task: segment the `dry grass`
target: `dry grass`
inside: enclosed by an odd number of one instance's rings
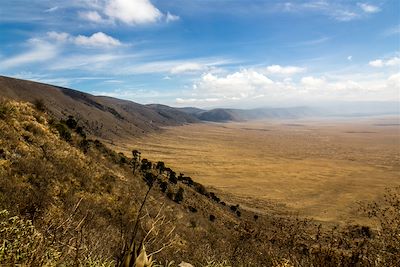
[[[315,121],[308,120],[213,124],[197,124],[178,127],[166,128],[163,133],[146,136],[140,139],[124,140],[114,146],[117,150],[124,151],[125,144],[140,150],[150,159],[162,159],[170,166],[184,172],[205,185],[219,189],[220,194],[226,193],[225,197],[229,197],[261,212],[274,210],[282,212],[282,204],[303,216],[309,216],[321,221],[342,222],[353,220],[364,222],[354,211],[355,203],[359,201],[371,201],[383,194],[384,188],[400,184],[400,127],[398,118],[386,118],[382,118]]]

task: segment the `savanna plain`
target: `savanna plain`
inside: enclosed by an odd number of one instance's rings
[[[293,214],[329,223],[368,223],[367,219],[358,214],[358,203],[380,200],[384,194],[385,189],[400,185],[400,125],[398,117],[366,117],[361,118],[346,118],[279,120],[221,123],[203,123],[164,128],[162,132],[149,135],[137,139],[121,140],[112,144],[115,149],[129,154],[132,148],[140,149],[143,157],[152,160],[163,159],[166,164],[214,190],[227,201],[238,203],[244,208],[260,213],[273,213],[279,215]]]

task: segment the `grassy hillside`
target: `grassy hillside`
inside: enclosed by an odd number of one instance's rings
[[[301,220],[294,216],[277,217],[252,213],[243,209],[235,203],[228,203],[190,178],[170,169],[161,162],[151,163],[136,151],[129,157],[113,152],[98,141],[86,139],[85,130],[74,117],[55,118],[28,103],[2,100],[0,108],[0,264],[10,265],[21,264],[27,266],[70,266],[110,266],[121,263],[129,253],[129,247],[134,243],[139,251],[145,246],[147,253],[163,265],[175,266],[183,260],[197,266],[215,265],[224,261],[229,266],[355,266],[359,265],[396,266],[400,254],[399,195],[397,191],[388,192],[386,203],[365,207],[366,212],[377,220],[377,229],[359,226],[348,226],[344,228],[327,228],[308,220]]]

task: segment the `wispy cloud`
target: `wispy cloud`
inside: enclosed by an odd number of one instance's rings
[[[5,59],[0,62],[0,69],[8,69],[32,63],[44,62],[54,58],[57,56],[59,51],[57,46],[45,41],[37,39],[30,39],[27,43],[28,51],[11,57]]]
[[[45,10],[44,12],[49,13],[53,12],[59,9],[59,7],[57,6],[53,7],[52,7]]]
[[[384,36],[388,36],[399,35],[400,33],[400,25],[396,25],[396,26],[386,29],[383,33]]]
[[[308,12],[317,12],[328,16],[338,21],[342,21],[344,22],[362,18],[365,17],[366,13],[370,14],[379,12],[380,8],[376,6],[370,4],[364,3],[357,3],[357,5],[352,4],[351,2],[341,1],[313,0],[315,1],[297,2],[286,2],[280,5],[282,11],[302,14]]]
[[[81,35],[75,36],[71,36],[70,34],[63,32],[48,32],[47,36],[51,39],[56,41],[66,43],[64,42],[69,42],[79,46],[100,47],[107,48],[111,47],[120,46],[122,43],[118,40],[102,32],[95,33],[90,36]]]
[[[381,9],[377,6],[371,4],[365,3],[358,3],[359,6],[364,12],[369,13],[376,13],[381,11]]]

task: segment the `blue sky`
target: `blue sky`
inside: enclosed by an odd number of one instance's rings
[[[69,87],[98,95],[105,95],[132,100],[141,103],[161,103],[175,106],[220,107],[251,107],[310,104],[337,101],[399,101],[400,75],[400,0],[353,1],[349,0],[284,0],[83,0],[1,0],[0,19],[0,74]]]

